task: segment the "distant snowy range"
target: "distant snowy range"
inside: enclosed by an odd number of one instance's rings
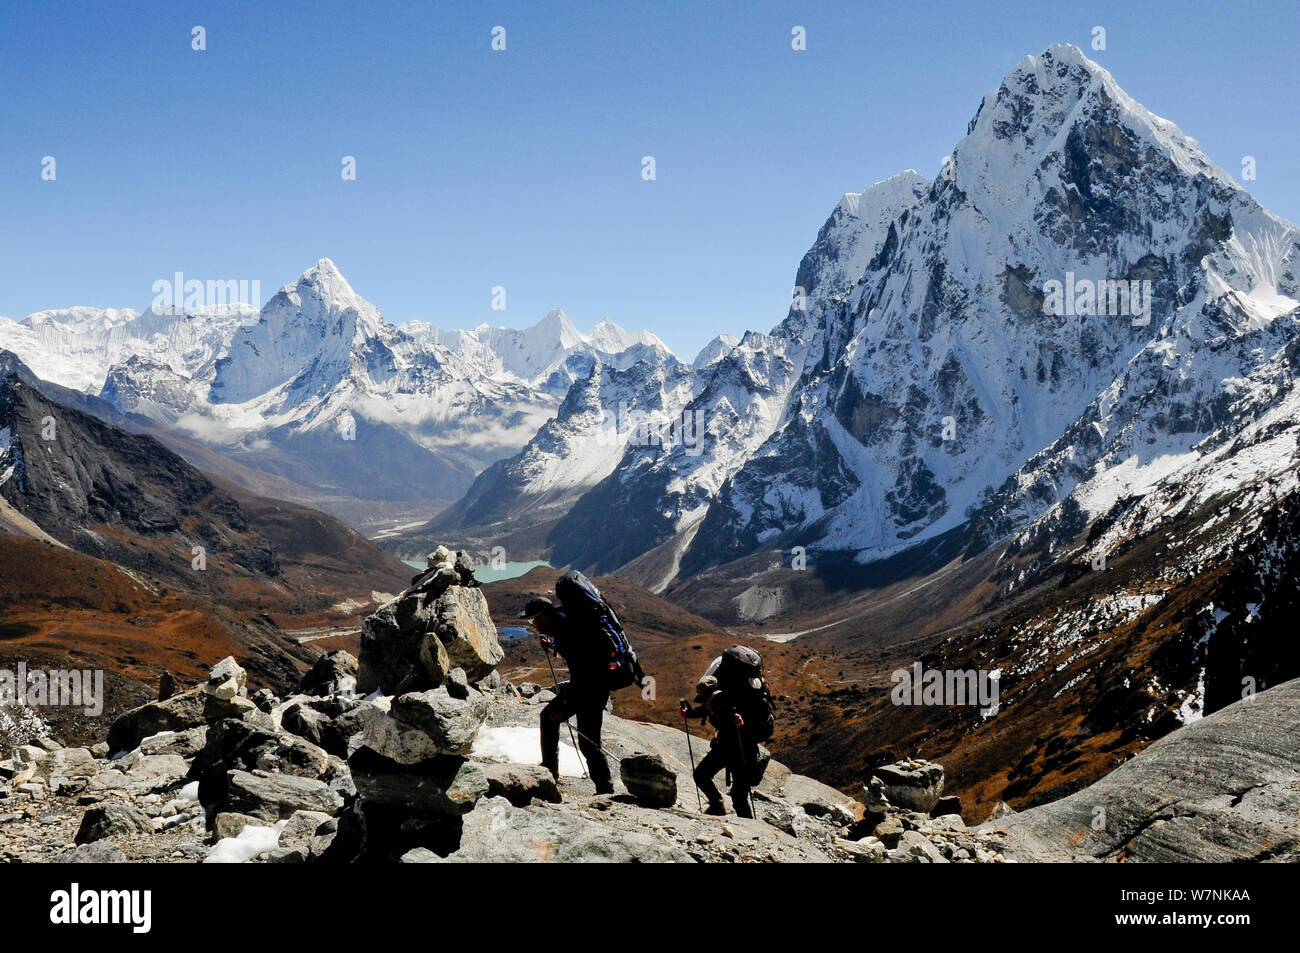
[[[97,396],[121,412],[233,460],[232,479],[265,474],[272,490],[339,513],[406,556],[435,541],[505,546],[511,559],[540,559],[626,575],[655,589],[765,551],[834,554],[862,565],[942,542],[976,549],[1017,533],[1073,534],[1104,516],[1110,533],[1133,533],[1175,510],[1253,485],[1272,500],[1294,491],[1300,399],[1297,391],[1300,231],[1263,208],[1176,126],[1135,103],[1105,70],[1069,45],[1023,59],[979,104],[967,130],[933,181],[910,170],[839,200],[794,274],[794,300],[771,332],[718,337],[686,363],[649,332],[630,333],[607,320],[583,335],[557,310],[531,328],[446,331],[419,322],[389,325],[325,258],[261,308],[182,309],[180,313],[77,308],[0,321],[0,343],[44,379]]]

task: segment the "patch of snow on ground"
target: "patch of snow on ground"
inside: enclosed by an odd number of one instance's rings
[[[479,760],[525,764],[540,764],[540,748],[539,729],[531,726],[498,726],[484,728],[479,732],[470,755]],[[569,741],[567,729],[561,725],[561,742],[559,752],[559,768],[561,776],[581,777],[585,772],[577,752]]]
[[[235,838],[224,838],[217,842],[202,863],[244,863],[250,861],[263,852],[275,849],[278,845],[278,838],[288,821],[281,821],[270,827],[247,825]]]

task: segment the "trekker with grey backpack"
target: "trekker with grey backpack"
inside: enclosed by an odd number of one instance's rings
[[[720,816],[727,814],[724,800],[713,780],[718,771],[726,769],[731,777],[731,795],[735,812],[739,817],[753,818],[750,789],[761,780],[763,763],[760,759],[759,745],[772,737],[775,725],[775,713],[769,690],[762,676],[761,657],[750,647],[734,644],[711,664],[697,685],[695,707],[683,699],[679,705],[683,717],[707,720],[717,731],[708,752],[694,770],[694,780],[708,802],[705,814]]]

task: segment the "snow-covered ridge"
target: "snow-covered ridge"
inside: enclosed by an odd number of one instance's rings
[[[1072,495],[1082,512],[1096,517],[1121,498],[1197,472],[1188,468],[1241,425],[1242,389],[1292,388],[1293,374],[1282,357],[1291,340],[1288,320],[1300,303],[1300,232],[1261,207],[1173,124],[1134,102],[1109,73],[1072,46],[1054,46],[1019,63],[984,101],[933,183],[910,171],[839,199],[799,268],[795,284],[802,292],[773,333],[711,342],[695,361],[688,410],[701,410],[707,423],[703,452],[689,455],[678,448],[630,446],[607,477],[576,503],[551,536],[557,560],[608,571],[658,547],[676,547],[684,575],[763,548],[793,544],[858,553],[862,561],[881,558],[975,521],[995,538],[1024,526]],[[1098,313],[1045,313],[1047,283],[1072,274],[1095,281],[1148,281],[1152,304],[1149,323]],[[595,525],[614,506],[625,518],[617,546],[606,544]]]
[[[624,369],[642,360],[655,366],[674,359],[663,342],[648,332],[630,332],[605,318],[588,334],[580,333],[560,310],[553,310],[532,327],[519,329],[482,326],[468,331],[445,331],[423,322],[389,325],[375,306],[355,292],[331,260],[323,258],[296,281],[282,287],[257,314],[248,306],[169,313],[82,308],[38,313],[20,322],[0,321],[0,348],[15,352],[43,379],[99,395],[123,411],[137,414],[246,456],[245,462],[284,474],[284,458],[269,462],[260,452],[275,447],[295,458],[288,470],[297,480],[370,500],[373,493],[445,500],[461,493],[478,470],[524,445],[554,413],[568,388],[600,365]],[[351,453],[359,440],[370,448],[362,464]]]

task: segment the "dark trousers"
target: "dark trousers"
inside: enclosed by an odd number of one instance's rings
[[[540,725],[542,764],[558,777],[558,755],[561,723],[576,715],[578,744],[591,778],[598,790],[610,790],[612,785],[610,767],[600,746],[604,711],[609,698],[608,689],[598,686],[592,687],[566,682],[557,686],[556,697],[543,708]]]
[[[711,805],[722,803],[722,797],[713,780],[714,776],[724,768],[730,771],[732,781],[730,790],[736,814],[741,817],[753,817],[750,793],[758,761],[758,744],[735,736],[734,728],[730,733],[721,729],[707,753],[698,764],[693,776],[699,788]]]

